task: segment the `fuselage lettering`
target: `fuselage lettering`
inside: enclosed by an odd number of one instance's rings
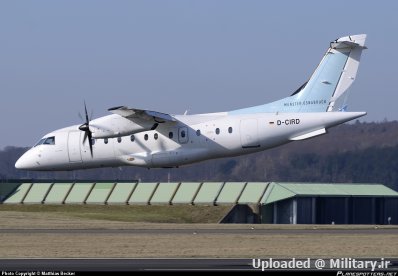
[[[300,119],[288,119],[284,120],[277,120],[277,125],[296,125],[300,124]]]

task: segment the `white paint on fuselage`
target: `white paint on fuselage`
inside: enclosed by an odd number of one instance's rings
[[[292,138],[324,128],[328,128],[365,115],[365,112],[323,112],[319,113],[260,113],[240,115],[229,115],[225,113],[219,113],[196,115],[176,115],[177,122],[169,122],[161,124],[154,130],[146,131],[134,134],[133,142],[130,135],[117,138],[96,139],[93,149],[93,157],[91,157],[88,142],[83,143],[84,132],[80,131],[77,125],[55,131],[43,136],[48,137],[55,136],[55,145],[40,145],[32,148],[19,159],[15,167],[34,170],[67,170],[103,167],[133,166],[150,167],[174,167],[210,159],[235,156],[260,151],[290,142]],[[169,138],[169,132],[173,132],[173,137]],[[248,122],[252,127],[247,127]],[[199,129],[200,135],[196,134]],[[185,130],[185,136],[182,135]]]
[[[290,96],[273,102],[227,112],[195,115],[178,115],[174,116],[154,111],[119,106],[108,109],[113,114],[95,119],[89,122],[88,118],[81,126],[73,126],[50,133],[34,147],[24,154],[15,164],[16,168],[35,170],[66,170],[129,165],[147,167],[173,167],[209,159],[234,156],[260,151],[296,140],[301,140],[324,134],[328,128],[365,115],[365,112],[333,112],[337,102],[344,99],[344,104],[340,110],[345,110],[346,91],[350,87],[356,76],[362,51],[365,47],[366,34],[344,36],[331,42],[325,54],[309,80]],[[83,143],[85,135],[96,138],[92,157],[88,142]],[[169,137],[169,132],[173,132],[173,138]],[[129,138],[134,134],[134,142]],[[200,129],[200,135],[195,134]]]

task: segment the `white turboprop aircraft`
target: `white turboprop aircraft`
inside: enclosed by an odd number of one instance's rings
[[[323,58],[309,80],[290,96],[277,101],[262,105],[227,112],[191,115],[171,115],[158,112],[121,106],[108,109],[113,114],[89,121],[85,107],[86,123],[57,130],[45,135],[38,143],[19,158],[15,165],[16,169],[39,170],[70,170],[103,167],[138,166],[150,168],[174,167],[210,159],[235,156],[266,150],[293,141],[302,140],[324,134],[329,128],[365,115],[367,112],[345,112],[345,93],[355,79],[365,41],[365,34],[342,37],[332,42]]]

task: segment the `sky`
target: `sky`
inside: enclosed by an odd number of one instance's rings
[[[189,114],[227,111],[266,103],[288,96],[309,78],[332,40],[342,36],[367,33],[367,50],[363,53],[357,79],[351,87],[348,102],[348,111],[368,111],[361,121],[374,122],[398,120],[397,96],[398,50],[398,1],[286,1],[182,0],[104,1],[98,0],[32,1],[2,0],[0,4],[0,120],[1,129],[0,149],[6,146],[31,146],[45,134],[53,130],[82,122],[78,115],[84,112],[83,101],[87,103],[89,113],[93,112],[93,118],[108,115],[108,108],[122,105],[174,114],[183,114],[187,109]]]

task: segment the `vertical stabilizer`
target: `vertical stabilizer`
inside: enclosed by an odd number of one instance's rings
[[[359,66],[361,54],[363,49],[366,49],[365,45],[366,33],[361,35],[357,35],[345,37],[339,39],[331,43],[331,47],[335,47],[337,51],[341,50],[342,51],[348,48],[350,49],[350,53],[347,61],[345,66],[342,71],[339,81],[336,87],[335,91],[330,100],[327,112],[328,111],[332,111],[334,109],[336,101],[341,98],[345,94],[356,78],[357,73]],[[344,110],[343,106],[339,107]]]
[[[366,49],[365,44],[366,35],[362,34],[343,37],[331,42],[330,46],[316,69],[308,81],[298,89],[289,97],[267,104],[238,110],[230,112],[232,114],[258,113],[267,112],[318,112],[333,111],[337,100],[342,97],[355,79],[359,65],[362,50]]]

